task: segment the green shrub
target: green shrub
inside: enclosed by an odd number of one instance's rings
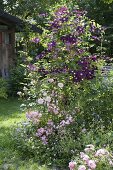
[[[2,78],[0,78],[0,98],[7,98],[7,95],[8,85],[6,80]]]
[[[15,66],[14,68],[10,69],[10,76],[8,82],[9,86],[8,91],[9,95],[11,95],[16,96],[18,91],[22,91],[23,87],[23,83],[25,83],[25,77],[24,72],[25,74],[25,69],[20,65]]]
[[[75,169],[81,170],[85,170],[90,169],[95,170],[93,169],[98,170],[103,170],[101,169],[107,170],[111,170],[113,167],[113,158],[112,160],[113,155],[111,151],[112,150],[107,150],[110,148],[105,147],[99,148],[95,148],[95,146],[91,144],[88,145],[87,144],[84,150],[84,151],[79,153],[79,156],[77,156],[73,159],[76,161],[71,161],[69,164],[69,166],[70,170],[77,170]]]

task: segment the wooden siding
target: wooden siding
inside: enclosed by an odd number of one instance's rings
[[[14,30],[13,30],[6,32],[7,31],[2,32],[2,43],[0,45],[0,76],[5,77],[3,78],[8,78],[9,76],[9,68],[13,65],[13,61],[15,56],[15,34]]]

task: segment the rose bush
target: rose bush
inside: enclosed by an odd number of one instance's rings
[[[77,170],[75,169],[82,170],[103,170],[101,169],[107,170],[111,170],[113,167],[113,157],[112,152],[109,152],[108,149],[104,148],[98,149],[96,150],[94,146],[95,145],[90,144],[89,146],[88,144],[84,150],[86,152],[80,152],[80,156],[75,158],[76,161],[73,161],[69,162],[69,169],[72,170]]]

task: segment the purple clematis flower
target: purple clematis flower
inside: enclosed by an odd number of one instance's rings
[[[51,41],[53,42],[48,43],[48,50],[50,51],[56,46],[56,42],[55,41]]]
[[[39,38],[35,38],[30,41],[33,42],[37,44],[41,41],[40,40]]]
[[[68,34],[69,35],[62,36],[61,39],[64,43],[76,44],[77,43],[77,39],[74,35]]]

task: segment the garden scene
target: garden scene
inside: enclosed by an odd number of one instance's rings
[[[56,0],[52,1],[36,0],[0,0],[0,82],[0,170],[113,170],[113,22],[113,0],[100,0],[96,1],[90,0],[75,0],[71,1],[67,0]]]

